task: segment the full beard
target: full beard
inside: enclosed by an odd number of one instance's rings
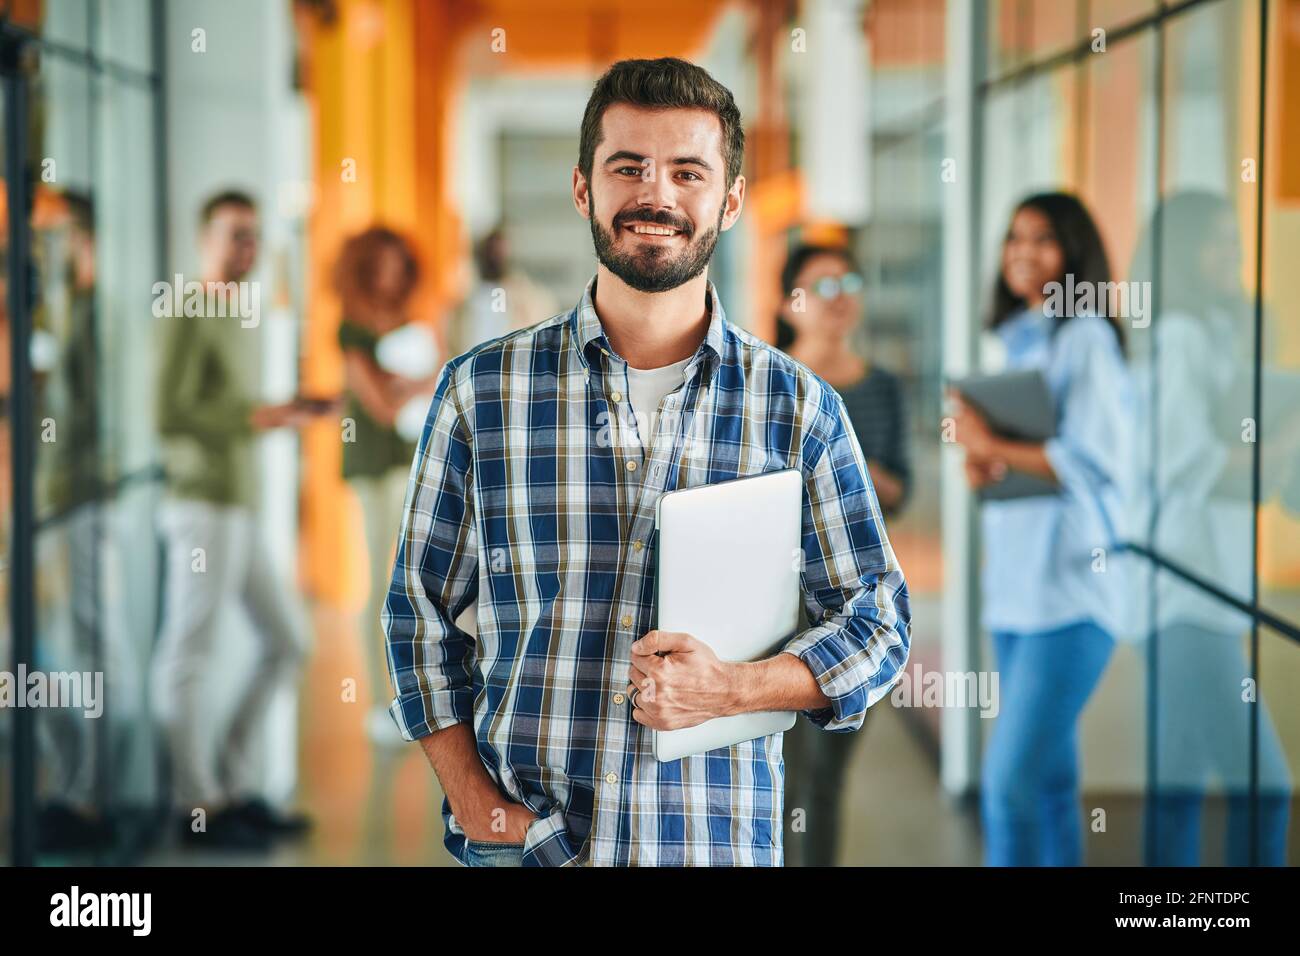
[[[630,287],[640,292],[657,293],[669,291],[699,276],[707,266],[713,254],[719,235],[726,204],[720,209],[717,224],[694,240],[688,234],[686,247],[674,256],[668,249],[656,246],[649,246],[637,252],[621,252],[616,249],[614,235],[596,220],[593,198],[593,214],[590,218],[592,237],[598,261]],[[651,214],[637,217],[639,221],[654,222],[676,228],[674,224],[666,222]],[[614,229],[622,228],[615,217]]]

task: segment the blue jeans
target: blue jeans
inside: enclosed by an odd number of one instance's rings
[[[1206,796],[1205,790],[1179,793],[1153,792],[1147,795],[1146,826],[1154,830],[1152,865],[1190,867],[1202,865],[1201,850],[1202,809]],[[1258,864],[1264,866],[1285,866],[1288,821],[1291,798],[1289,793],[1283,794],[1261,792],[1257,805],[1259,839]],[[1224,866],[1251,866],[1250,794],[1229,793],[1226,800],[1227,811]]]
[[[1046,632],[1022,634],[996,632],[992,635],[999,674],[1000,710],[983,760],[981,802],[986,866],[1076,866],[1082,864],[1082,826],[1078,788],[1077,722],[1087,701],[1100,678],[1114,648],[1114,638],[1090,620]]]
[[[1173,621],[1161,627],[1156,685],[1155,779],[1151,782],[1147,800],[1148,864],[1166,866],[1195,866],[1207,863],[1202,846],[1202,810],[1207,796],[1224,799],[1227,811],[1223,862],[1232,867],[1251,863],[1250,794],[1250,748],[1252,711],[1258,708],[1258,864],[1284,867],[1286,859],[1292,779],[1284,748],[1262,696],[1252,703],[1243,702],[1241,678],[1250,672],[1241,633],[1211,629],[1194,621]]]
[[[468,866],[497,867],[522,867],[524,843],[504,843],[472,841],[466,840],[462,861]]]

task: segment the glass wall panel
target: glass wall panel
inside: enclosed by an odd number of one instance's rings
[[[106,70],[92,54],[109,10],[80,0],[42,4],[32,67],[26,74],[28,118],[21,135],[30,208],[11,213],[29,217],[28,248],[5,249],[5,275],[20,268],[30,279],[32,401],[34,406],[35,654],[26,664],[76,694],[70,701],[36,710],[36,778],[17,782],[35,795],[35,817],[18,823],[35,836],[39,862],[112,862],[148,836],[149,815],[157,801],[156,763],[146,707],[144,665],[154,637],[157,600],[157,545],[152,516],[157,493],[151,379],[138,370],[152,368],[149,328],[152,283],[158,265],[155,88],[137,53],[151,42],[146,3],[122,3],[119,11],[140,33],[127,46],[107,44],[121,62]],[[8,838],[13,778],[11,712],[0,712],[1,815]],[[3,395],[8,401],[10,326],[3,326]],[[9,508],[13,464],[6,448],[3,463],[4,508]],[[13,659],[8,626],[0,639],[6,670]],[[6,574],[3,616],[8,617],[10,577]],[[6,570],[10,545],[7,519],[3,535]],[[108,27],[121,40],[121,21]]]
[[[1274,629],[1261,627],[1259,639],[1259,695],[1254,704],[1257,722],[1258,799],[1255,828],[1257,850],[1254,862],[1259,865],[1300,866],[1300,838],[1297,834],[1296,822],[1299,809],[1296,798],[1297,769],[1300,765],[1300,699],[1294,691],[1300,684],[1300,644],[1293,635],[1284,635]]]
[[[990,0],[987,4],[987,69],[989,77],[997,77],[1064,51],[1075,44],[1082,35],[1080,22],[1081,0]]]

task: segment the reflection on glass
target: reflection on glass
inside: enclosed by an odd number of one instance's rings
[[[10,581],[12,512],[12,452],[10,423],[11,381],[11,330],[8,305],[8,236],[7,203],[0,204],[0,669],[8,669],[13,661]],[[0,707],[0,860],[12,862],[10,841],[13,798],[12,783],[13,709]],[[0,134],[0,174],[7,176],[4,164],[6,154],[4,138]],[[4,130],[4,103],[0,100],[0,131]],[[0,189],[6,188],[5,178],[0,178]]]
[[[1150,325],[1152,364],[1139,367],[1140,392],[1145,398],[1137,451],[1151,485],[1139,498],[1142,508],[1137,527],[1151,529],[1151,545],[1159,554],[1246,601],[1250,599],[1252,585],[1253,353],[1253,306],[1240,281],[1242,252],[1234,208],[1226,199],[1204,191],[1185,191],[1166,198],[1144,232],[1135,255],[1133,281],[1150,285],[1157,311]],[[1162,615],[1174,614],[1224,624],[1221,603],[1209,597],[1199,600],[1181,593],[1173,596],[1157,595]],[[1245,626],[1244,620],[1235,620],[1233,628]]]
[[[1099,28],[1108,30],[1131,22],[1142,17],[1155,13],[1160,0],[1090,0],[1086,7],[1089,31]]]
[[[1275,723],[1251,676],[1246,632],[1185,613],[1189,605],[1209,606],[1205,594],[1164,571],[1157,575],[1161,593],[1180,607],[1176,614],[1164,615],[1155,636],[1156,677],[1152,689],[1155,701],[1154,774],[1148,794],[1146,827],[1149,865],[1285,865],[1292,779]],[[1258,759],[1257,844],[1251,834],[1251,719],[1258,713]],[[1211,814],[1222,817],[1222,856],[1207,841]],[[1219,622],[1241,618],[1220,604]]]
[[[94,208],[88,198],[80,193],[38,191],[31,230],[41,292],[33,319],[33,371],[40,430],[37,459],[38,669],[79,685],[85,707],[52,707],[40,712],[37,727],[40,763],[38,842],[40,850],[55,852],[97,849],[107,845],[107,830],[98,808],[103,800],[96,795],[97,747],[104,701],[101,653],[99,555],[101,540],[96,334],[94,324],[95,236]]]
[[[1079,0],[991,0],[988,4],[988,74],[995,77],[1031,62],[1044,59],[1069,47],[1081,39],[1079,19]]]
[[[1141,500],[1141,526],[1150,529],[1150,545],[1161,557],[1248,602],[1253,584],[1252,426],[1254,329],[1252,300],[1241,284],[1242,249],[1235,210],[1229,200],[1209,192],[1186,190],[1165,198],[1138,245],[1134,279],[1157,282],[1151,364],[1141,368],[1143,407],[1138,454],[1150,484]],[[1148,805],[1149,846],[1158,865],[1194,865],[1202,861],[1202,811],[1210,788],[1221,788],[1226,804],[1225,862],[1238,866],[1250,862],[1249,805],[1249,716],[1252,705],[1260,707],[1260,863],[1280,863],[1284,856],[1289,776],[1271,719],[1249,685],[1250,665],[1242,643],[1251,626],[1251,617],[1170,573],[1156,575],[1155,718],[1155,758]]]
[[[1295,768],[1300,760],[1300,698],[1293,691],[1300,683],[1300,641],[1268,628],[1260,627],[1258,669],[1262,694],[1268,696],[1271,712],[1271,726],[1279,733],[1282,756],[1287,768]],[[1274,852],[1284,852],[1286,866],[1300,865],[1300,841],[1290,823],[1297,815],[1288,805],[1294,801],[1294,773],[1290,772],[1291,788],[1274,787],[1268,798],[1272,801],[1267,811],[1260,814],[1261,834],[1274,843]],[[1290,847],[1280,846],[1289,837]],[[1261,720],[1261,741],[1263,741],[1264,724]],[[1266,825],[1272,825],[1272,830],[1262,829]],[[1279,832],[1284,826],[1288,833]]]

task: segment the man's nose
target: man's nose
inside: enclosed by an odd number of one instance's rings
[[[638,196],[638,205],[653,208],[675,208],[675,191],[670,176],[667,176],[651,162],[643,168]]]

